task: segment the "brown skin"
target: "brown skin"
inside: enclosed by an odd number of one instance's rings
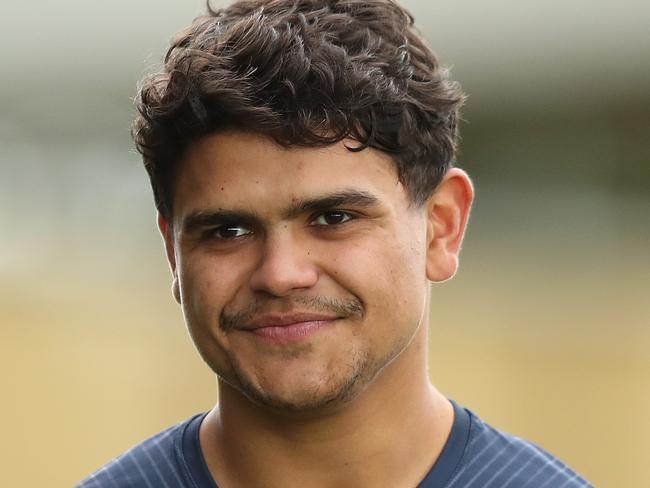
[[[174,295],[181,304],[191,334],[200,354],[219,377],[219,402],[201,425],[200,440],[209,467],[220,487],[414,487],[422,479],[440,454],[451,428],[454,412],[449,402],[431,384],[427,375],[428,283],[450,279],[458,267],[458,255],[473,196],[471,181],[463,171],[452,168],[424,206],[412,206],[388,156],[371,148],[354,154],[340,143],[324,148],[282,148],[263,136],[239,132],[224,132],[203,138],[189,148],[175,182],[172,223],[158,218],[174,277]],[[246,328],[273,315],[316,312],[325,316],[324,326],[306,337],[290,342],[268,342]],[[365,196],[331,206],[298,205],[341,194]],[[196,218],[198,211],[203,216],[218,213],[221,220]]]

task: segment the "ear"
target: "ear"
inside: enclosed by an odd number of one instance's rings
[[[427,262],[426,271],[428,279],[435,282],[445,281],[453,277],[458,269],[458,258],[474,195],[473,186],[469,177],[464,171],[458,168],[451,168],[445,175],[443,180],[435,191],[429,198],[426,204],[427,214]]]
[[[167,257],[172,274],[172,293],[175,299],[179,304],[181,303],[180,288],[177,272],[174,242],[173,231],[170,224],[162,214],[158,213],[157,218],[158,227],[164,242]]]

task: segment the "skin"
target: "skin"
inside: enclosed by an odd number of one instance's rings
[[[219,402],[201,424],[200,441],[210,471],[220,487],[414,487],[425,476],[441,452],[454,420],[451,404],[430,383],[427,372],[428,297],[430,284],[453,277],[474,191],[465,172],[452,168],[424,206],[411,204],[390,157],[371,148],[353,154],[341,142],[324,148],[283,148],[263,136],[235,131],[213,134],[193,143],[184,157],[175,180],[172,219],[158,218],[173,276],[173,292],[182,307],[189,331],[202,357],[218,376]],[[316,328],[303,337],[269,337],[260,329],[281,317],[292,323],[303,321],[297,313],[317,314]]]

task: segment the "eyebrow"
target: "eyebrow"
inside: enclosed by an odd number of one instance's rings
[[[350,189],[322,196],[306,199],[301,199],[296,201],[288,208],[283,213],[283,219],[291,219],[301,214],[327,210],[332,208],[350,206],[368,208],[379,204],[379,199],[372,194],[364,191]]]
[[[282,219],[289,220],[302,214],[328,210],[333,208],[349,206],[367,208],[378,205],[380,200],[374,195],[368,192],[351,189],[306,199],[299,199],[295,201],[288,207],[282,211]],[[182,231],[189,233],[198,229],[231,223],[259,226],[262,220],[256,212],[245,210],[233,210],[220,209],[216,210],[200,210],[190,214],[182,220]]]

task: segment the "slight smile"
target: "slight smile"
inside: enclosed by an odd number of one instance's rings
[[[309,313],[292,313],[294,314],[268,315],[261,316],[245,326],[243,330],[251,332],[266,341],[274,343],[284,343],[297,342],[306,339],[322,328],[330,325],[340,318],[340,317]]]

